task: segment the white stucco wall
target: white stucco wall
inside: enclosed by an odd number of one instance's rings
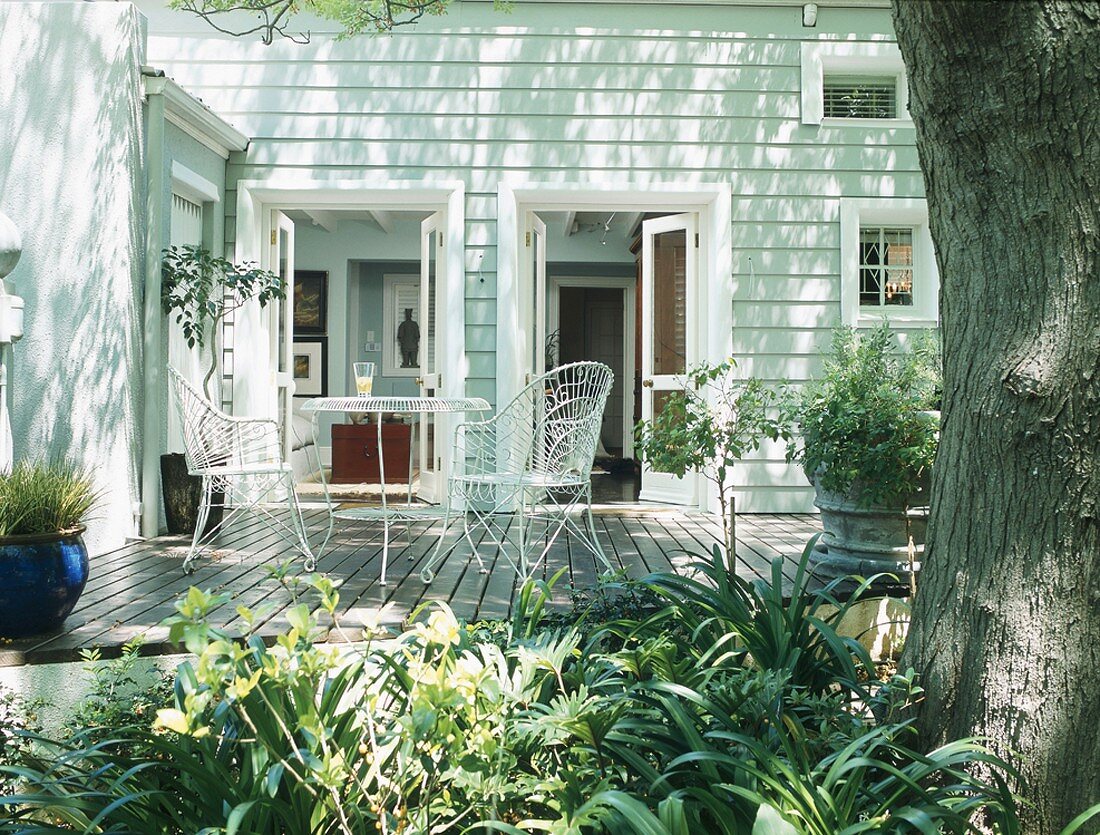
[[[13,434],[17,459],[67,458],[88,467],[103,495],[86,536],[93,554],[120,545],[134,530],[134,506],[139,498],[141,393],[140,323],[144,234],[140,70],[144,57],[144,20],[131,5],[111,3],[36,4],[0,4],[0,52],[5,57],[0,79],[0,207],[21,229],[24,245],[22,260],[9,278],[13,291],[26,299],[26,337],[16,345],[11,389]]]

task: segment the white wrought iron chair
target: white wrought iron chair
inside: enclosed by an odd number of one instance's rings
[[[193,561],[232,521],[249,512],[260,513],[272,522],[271,529],[304,554],[306,571],[314,571],[315,559],[310,548],[304,522],[295,492],[292,466],[283,460],[279,424],[274,420],[230,416],[218,409],[173,367],[169,366],[184,436],[185,456],[189,474],[202,477],[202,495],[192,543],[184,562],[184,570],[189,572]],[[212,506],[223,506],[223,517],[217,525],[205,530]],[[290,525],[276,515],[276,509],[286,506],[290,514]],[[270,501],[272,492],[282,489],[286,494],[285,500]]]
[[[581,362],[561,366],[535,379],[492,419],[462,423],[457,429],[448,496],[451,508],[461,503],[465,507],[464,535],[483,572],[487,569],[474,539],[474,531],[484,530],[488,542],[502,553],[523,580],[538,568],[563,530],[567,530],[609,569],[613,570],[598,540],[591,511],[591,474],[605,405],[613,383],[613,372],[603,363]],[[432,582],[432,569],[446,536],[446,526],[434,556],[422,573],[424,582]],[[514,548],[509,544],[508,529],[514,511],[518,517]],[[581,527],[571,515],[582,504],[586,523]],[[540,522],[546,525],[544,535],[535,537],[532,529]]]

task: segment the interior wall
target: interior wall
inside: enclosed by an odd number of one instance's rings
[[[420,280],[420,265],[418,260],[399,261],[369,261],[359,265],[358,339],[356,344],[350,348],[353,355],[348,361],[374,361],[378,370],[373,383],[373,394],[380,396],[415,396],[420,392],[413,376],[387,376],[383,374],[383,351],[366,352],[365,347],[372,331],[378,345],[383,345],[384,288],[384,275],[404,275]]]

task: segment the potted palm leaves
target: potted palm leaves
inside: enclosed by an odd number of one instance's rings
[[[43,633],[57,628],[71,612],[84,588],[89,572],[88,553],[82,537],[85,519],[98,497],[88,474],[65,464],[18,464],[9,475],[0,475],[0,637],[15,637]]]

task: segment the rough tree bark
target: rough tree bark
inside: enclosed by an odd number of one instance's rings
[[[911,105],[942,277],[941,310],[945,365],[942,436],[935,470],[925,567],[914,603],[913,627],[902,662],[922,672],[927,695],[918,720],[926,743],[980,734],[1023,768],[1026,833],[1056,833],[1075,813],[1100,800],[1100,67],[1100,3],[1095,0],[893,0],[894,23],[909,77]]]

